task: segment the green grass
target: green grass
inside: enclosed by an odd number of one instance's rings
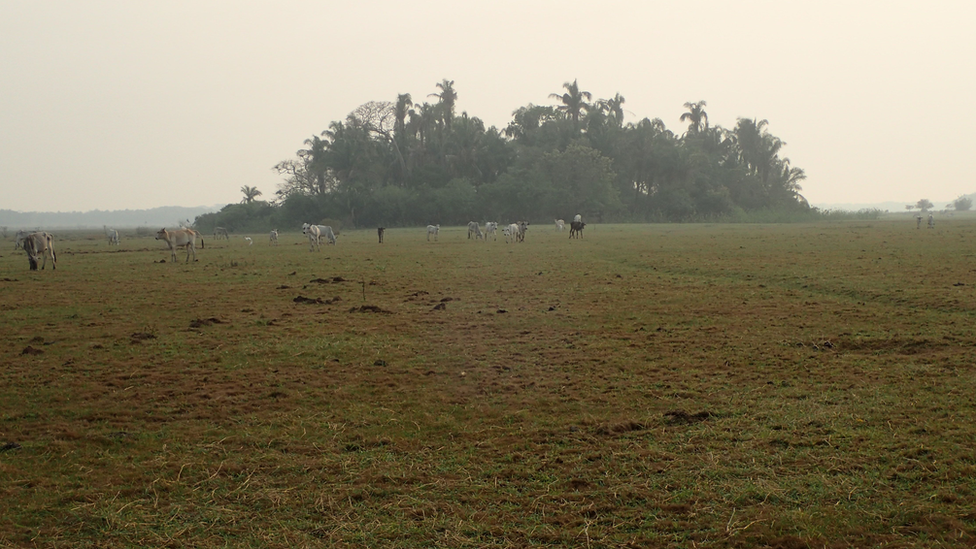
[[[372,230],[341,234],[338,245],[311,254],[299,234],[281,234],[281,246],[208,240],[194,264],[170,263],[168,252],[152,239],[123,239],[121,251],[82,233],[58,235],[59,270],[29,273],[23,252],[2,252],[0,292],[0,445],[16,443],[0,455],[0,546],[482,547],[486,546],[675,547],[972,546],[976,537],[976,427],[973,252],[976,220],[960,219],[917,231],[913,222],[880,220],[786,225],[592,225],[581,242],[543,226],[531,226],[525,244],[469,242],[464,228],[442,229],[439,242],[426,242],[424,230],[390,229],[380,246]]]

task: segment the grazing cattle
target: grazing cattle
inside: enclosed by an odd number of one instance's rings
[[[312,225],[304,222],[303,227],[303,233],[309,238],[310,246],[310,251],[315,251],[316,248],[320,250],[321,239],[326,238],[330,244],[336,245],[336,235],[330,226],[318,225]]]
[[[222,227],[214,227],[214,240],[218,240],[222,238],[229,241],[229,235],[227,229]]]
[[[429,242],[432,234],[436,242],[438,239],[439,228],[439,224],[437,225],[427,225],[427,239]]]
[[[571,223],[570,238],[582,238],[582,231],[586,224],[581,221],[575,221]]]
[[[103,225],[103,229],[105,233],[109,245],[118,245],[120,244],[118,231],[107,227]]]
[[[186,248],[187,252],[186,263],[189,263],[191,252],[196,262],[195,249],[196,238],[200,237],[201,248],[205,248],[203,239],[198,232],[192,229],[181,229],[169,231],[164,228],[156,233],[155,240],[164,240],[168,245],[171,252],[172,261],[176,263],[176,248]]]
[[[578,223],[582,222],[582,219],[581,214],[576,214],[574,217],[573,222],[577,222]]]
[[[249,246],[252,245],[253,245],[253,241],[251,237],[247,236],[242,237],[247,241]]]
[[[506,243],[511,243],[516,242],[519,237],[520,232],[520,228],[518,224],[512,223],[506,227],[503,231],[505,235],[506,239]]]
[[[270,232],[270,236],[269,245],[277,246],[278,244],[278,231],[279,230],[275,229]]]
[[[384,243],[383,242],[384,235],[385,231],[385,227],[378,227],[377,229],[378,239],[380,244]]]
[[[41,271],[46,267],[47,259],[50,255],[52,262],[52,269],[56,269],[56,254],[53,245],[53,235],[45,232],[36,232],[25,235],[21,245],[28,255],[30,270],[34,271],[38,270],[37,266],[41,256],[43,255],[43,262],[41,266]]]
[[[935,223],[934,218],[934,217],[931,213],[928,217],[928,228],[934,228]]]
[[[498,222],[486,222],[485,233],[484,237],[487,242],[488,237],[491,236],[493,237],[493,240],[497,241],[497,234]]]
[[[481,230],[478,222],[472,221],[468,223],[468,239],[472,239],[472,234],[474,235],[476,240],[485,238]]]
[[[565,224],[564,220],[560,219],[556,219],[555,222],[555,229],[556,231],[560,231],[564,230]]]
[[[529,222],[525,221],[519,221],[518,224],[519,231],[518,234],[518,242],[524,242],[525,235],[529,226]]]

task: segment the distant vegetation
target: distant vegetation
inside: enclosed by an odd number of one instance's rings
[[[370,101],[358,107],[342,121],[332,121],[323,132],[306,139],[294,158],[283,160],[273,168],[285,178],[271,203],[257,201],[253,188],[243,188],[245,203],[226,206],[219,214],[203,216],[196,223],[205,232],[215,224],[240,231],[293,225],[325,218],[341,219],[348,226],[414,226],[433,222],[458,225],[470,220],[560,219],[579,213],[594,221],[699,221],[734,220],[758,215],[789,219],[816,216],[800,192],[805,173],[780,154],[786,142],[768,132],[768,120],[739,118],[733,129],[710,124],[705,101],[687,102],[679,121],[687,126],[674,133],[657,117],[624,124],[624,97],[618,94],[609,99],[595,99],[573,80],[551,95],[555,106],[529,104],[515,110],[506,128],[486,127],[482,119],[455,110],[459,95],[453,80],[443,80],[429,96],[434,102],[416,102],[410,94],[399,94],[395,101]],[[258,204],[275,204],[265,210]]]
[[[65,228],[70,229],[101,228],[103,225],[118,228],[153,227],[153,232],[163,227],[174,227],[181,223],[186,223],[200,215],[215,210],[210,207],[191,207],[167,206],[149,209],[108,211],[102,210],[95,210],[84,212],[20,212],[9,210],[0,210],[0,226],[11,228],[39,228],[52,229]]]

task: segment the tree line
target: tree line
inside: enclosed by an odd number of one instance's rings
[[[244,187],[245,201],[198,219],[198,229],[207,230],[214,223],[241,231],[333,219],[348,227],[424,225],[430,223],[457,225],[473,220],[557,219],[579,213],[595,221],[691,221],[731,219],[752,212],[770,211],[786,217],[808,215],[812,210],[800,192],[805,173],[781,155],[785,142],[768,132],[768,121],[740,117],[733,129],[709,124],[706,101],[688,102],[678,122],[687,125],[677,134],[659,118],[624,123],[624,97],[618,93],[611,99],[596,99],[573,80],[551,95],[554,105],[526,105],[515,110],[506,128],[487,127],[481,119],[455,110],[459,95],[453,80],[444,80],[420,103],[409,94],[399,94],[395,101],[370,101],[359,106],[342,121],[332,121],[324,131],[307,139],[294,157],[280,161],[273,169],[284,178],[271,202],[257,201],[254,187]]]

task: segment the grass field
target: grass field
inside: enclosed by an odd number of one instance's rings
[[[590,225],[582,242],[534,225],[523,244],[469,242],[463,228],[442,229],[439,242],[426,242],[423,228],[388,230],[381,246],[374,231],[353,231],[314,254],[298,233],[282,234],[279,248],[267,247],[267,235],[253,235],[255,242],[207,240],[197,262],[173,264],[159,241],[123,237],[121,249],[109,248],[101,235],[59,234],[57,271],[29,272],[26,257],[6,240],[0,261],[0,546],[89,547],[655,547],[935,547],[976,545],[976,387],[974,315],[976,308],[976,221],[942,222],[935,230],[916,230],[914,222],[871,221],[804,225]]]

